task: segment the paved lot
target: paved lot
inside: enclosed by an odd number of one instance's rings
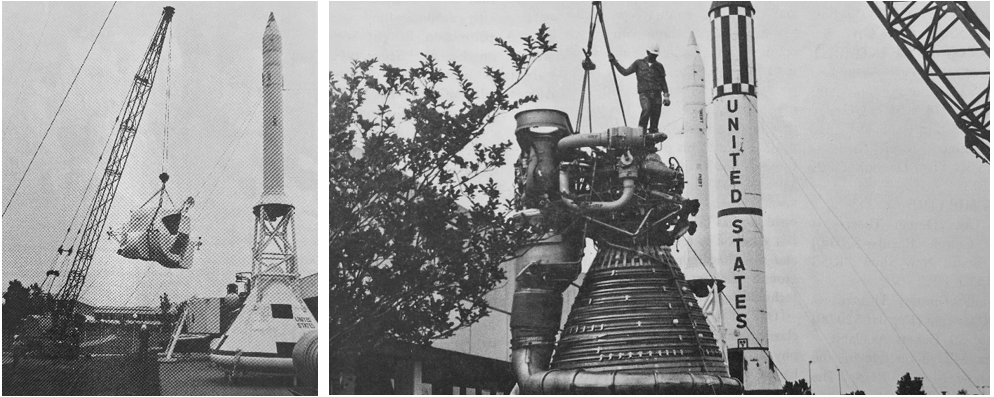
[[[15,367],[11,364],[3,364],[2,371],[3,395],[160,395],[157,363],[152,357],[126,356],[96,357],[89,359],[67,360],[57,360],[33,358],[24,359]]]
[[[229,383],[220,369],[213,367],[206,354],[186,355],[177,362],[159,363],[154,351],[142,356],[136,354],[139,345],[137,327],[95,327],[86,330],[83,336],[81,352],[91,357],[72,360],[61,360],[32,357],[22,358],[15,368],[10,351],[4,351],[2,370],[2,395],[160,395],[195,396],[208,395],[236,396],[245,395],[274,396],[292,396],[293,381],[292,377],[254,376],[239,377],[235,384]],[[151,349],[165,345],[167,334],[153,334],[149,343]]]
[[[253,395],[278,396],[293,396],[289,389],[293,387],[292,377],[251,376],[239,378],[235,384],[229,384],[221,370],[212,366],[208,359],[204,356],[186,361],[159,364],[159,377],[161,381],[161,391],[163,395],[189,396],[194,395],[219,395],[230,396]]]

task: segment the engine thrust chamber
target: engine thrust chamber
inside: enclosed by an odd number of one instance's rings
[[[668,247],[643,246],[635,248],[607,248],[599,250],[579,292],[562,333],[551,365],[552,369],[628,370],[653,369],[660,373],[679,373],[694,372],[718,376],[727,376],[727,368],[704,315]]]
[[[544,109],[519,112],[516,136],[523,152],[516,166],[520,210],[516,215],[522,224],[544,234],[521,249],[515,262],[516,286],[511,316],[512,366],[522,394],[736,394],[742,391],[741,383],[730,376],[721,351],[691,288],[667,247],[686,233],[693,233],[696,225],[688,219],[698,211],[699,202],[681,196],[684,176],[678,162],[663,163],[653,146],[662,139],[639,128],[617,127],[599,133],[573,134],[565,113]],[[584,241],[592,238],[599,248],[561,333],[562,295],[579,273]]]

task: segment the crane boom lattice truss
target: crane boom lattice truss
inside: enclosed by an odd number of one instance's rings
[[[871,2],[869,5],[920,75],[965,135],[965,146],[984,162],[989,164],[990,156],[989,112],[990,108],[989,31],[966,2]]]
[[[64,284],[58,292],[53,318],[54,331],[57,336],[65,335],[72,322],[72,318],[97,246],[122,175],[143,114],[149,99],[166,36],[167,29],[174,12],[173,7],[165,7],[160,21],[129,92],[120,123],[103,173],[95,191],[94,198],[84,226],[80,242]]]

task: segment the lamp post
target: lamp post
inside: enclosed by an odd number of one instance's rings
[[[809,390],[809,394],[813,394],[813,381],[811,373],[811,366],[813,362],[812,360],[809,360],[809,376],[808,380]]]
[[[841,380],[841,373],[839,368],[837,368],[838,381],[839,389],[839,395],[842,395]]]

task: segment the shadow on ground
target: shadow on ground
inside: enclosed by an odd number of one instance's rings
[[[139,396],[160,395],[158,362],[151,356],[140,357],[135,355],[126,356],[96,357],[87,359],[63,360],[32,358],[20,360],[16,367],[12,364],[4,364],[2,368],[2,386],[4,395],[134,395]]]
[[[292,396],[291,388],[299,394],[316,395],[316,391],[295,388],[292,376],[245,375],[237,377],[234,382],[229,381],[222,370],[212,365],[205,353],[181,354],[177,362],[159,363],[157,353],[168,341],[168,334],[161,332],[152,333],[147,342],[142,342],[137,326],[95,326],[85,329],[81,351],[83,357],[73,360],[41,358],[32,353],[15,361],[10,349],[4,349],[2,371],[2,395],[126,395],[139,396],[154,395],[199,396],[208,395],[237,396],[241,395]],[[139,356],[143,345],[153,350]]]

